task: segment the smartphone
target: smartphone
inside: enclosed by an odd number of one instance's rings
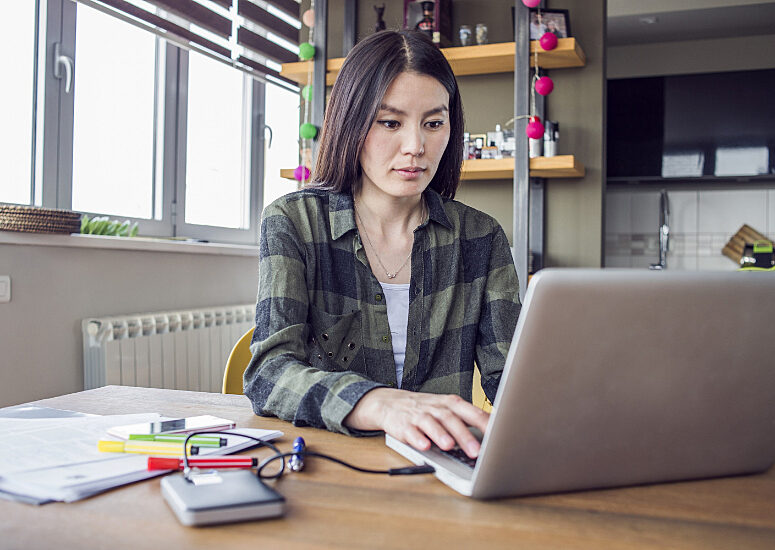
[[[163,420],[154,422],[117,426],[108,429],[107,433],[116,437],[127,440],[129,435],[136,434],[150,435],[168,433],[187,433],[204,430],[219,431],[230,429],[237,425],[234,421],[209,415],[198,416],[174,419]]]

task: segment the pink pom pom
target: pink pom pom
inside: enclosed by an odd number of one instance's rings
[[[543,96],[550,94],[553,90],[554,85],[552,79],[547,76],[543,76],[538,79],[535,84],[535,88],[536,92]]]
[[[529,138],[536,139],[541,139],[544,134],[544,127],[540,120],[540,118],[536,116],[531,118],[526,128],[526,134]]]
[[[541,0],[522,0],[523,3],[526,7],[533,8],[537,7],[540,3]]]
[[[307,9],[302,15],[302,21],[306,26],[310,28],[314,27],[315,17],[315,12],[311,9]]]
[[[558,44],[558,39],[556,35],[550,32],[546,32],[548,33],[543,34],[539,40],[540,45],[543,50],[548,51],[552,50],[556,48]]]
[[[311,173],[308,167],[303,165],[299,165],[294,171],[294,178],[298,181],[302,181],[309,182]]]

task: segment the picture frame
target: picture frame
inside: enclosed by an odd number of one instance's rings
[[[572,36],[571,31],[569,14],[569,10],[565,9],[530,9],[530,40],[537,40],[547,32],[553,32],[559,38],[567,38]]]

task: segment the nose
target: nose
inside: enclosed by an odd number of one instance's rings
[[[407,155],[420,157],[424,152],[424,148],[425,138],[420,128],[407,128],[402,132],[401,153]]]

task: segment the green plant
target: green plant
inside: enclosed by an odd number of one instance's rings
[[[96,216],[90,219],[85,213],[81,219],[81,234],[87,234],[130,237],[135,237],[138,232],[138,223],[131,224],[130,220],[125,220],[123,223],[117,220],[111,220],[106,216]]]

